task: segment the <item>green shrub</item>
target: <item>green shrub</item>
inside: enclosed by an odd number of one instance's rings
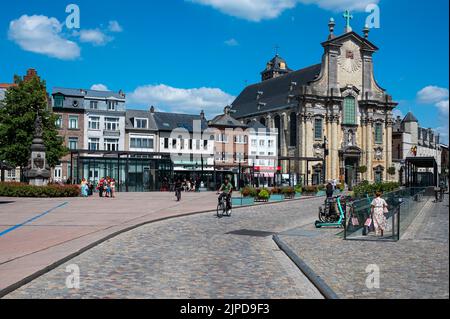
[[[259,192],[258,197],[261,200],[269,200],[270,196],[270,192],[266,189],[263,189]]]
[[[41,198],[47,198],[78,197],[80,194],[80,190],[78,186],[72,185],[51,185],[39,187],[40,186],[34,186],[22,183],[0,183],[0,196],[9,197],[18,197]]]
[[[396,174],[396,168],[394,167],[390,167],[389,169],[388,167],[387,173],[392,176]]]
[[[364,197],[367,195],[372,196],[377,192],[387,193],[390,192],[397,190],[400,186],[400,184],[396,182],[390,182],[378,183],[370,184],[370,183],[366,181],[353,188],[354,195],[355,197],[360,198]]]
[[[303,186],[301,185],[296,185],[295,188],[295,192],[298,193],[302,193],[303,189]]]

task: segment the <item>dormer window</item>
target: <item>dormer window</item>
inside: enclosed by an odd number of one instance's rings
[[[134,127],[137,129],[147,129],[148,127],[148,119],[136,118],[134,122]]]
[[[98,102],[96,101],[90,101],[90,109],[95,110],[99,109],[98,108]]]
[[[109,101],[107,102],[108,106],[108,111],[115,111],[117,110],[118,102],[116,101]]]
[[[63,107],[64,100],[64,96],[58,95],[56,96],[54,96],[54,106],[57,107]]]

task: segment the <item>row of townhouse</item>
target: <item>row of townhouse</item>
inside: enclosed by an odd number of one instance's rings
[[[58,115],[57,126],[70,152],[53,171],[54,181],[78,183],[83,177],[95,183],[103,177],[109,176],[117,179],[120,191],[140,191],[157,190],[163,188],[167,182],[173,182],[174,178],[201,179],[206,188],[215,188],[217,183],[222,182],[224,176],[232,176],[236,184],[238,180],[253,179],[256,174],[268,181],[276,176],[277,134],[258,123],[243,124],[232,118],[229,107],[225,108],[225,113],[208,122],[203,111],[199,115],[157,112],[153,106],[148,110],[126,109],[126,96],[122,91],[116,92],[61,88],[57,87],[52,91],[52,109]]]

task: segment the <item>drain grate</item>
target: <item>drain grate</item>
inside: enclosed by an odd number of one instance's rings
[[[261,231],[253,230],[241,229],[243,230],[238,230],[227,233],[227,234],[243,236],[260,237],[267,237],[275,235],[277,233],[271,232]]]

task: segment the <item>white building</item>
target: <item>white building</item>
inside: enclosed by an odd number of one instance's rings
[[[125,95],[121,92],[109,92],[95,91],[89,90],[84,98],[84,107],[86,111],[84,116],[86,125],[85,124],[84,144],[88,150],[95,151],[125,151],[125,102]]]
[[[277,143],[278,135],[277,130],[269,129],[257,121],[252,121],[247,124],[249,128],[248,130],[249,134],[248,155],[249,159],[248,162],[249,166],[254,166],[258,177],[263,180],[267,180],[275,177],[275,174],[277,170],[277,166],[278,148]]]
[[[413,113],[409,112],[404,119],[397,117],[394,124],[392,137],[393,161],[395,165],[397,179],[404,182],[403,173],[403,167],[404,161],[408,158],[434,158],[437,164],[439,173],[441,173],[442,152],[439,134],[432,129],[420,127],[418,119],[414,115]],[[419,173],[431,173],[431,170],[423,169],[419,169]]]

